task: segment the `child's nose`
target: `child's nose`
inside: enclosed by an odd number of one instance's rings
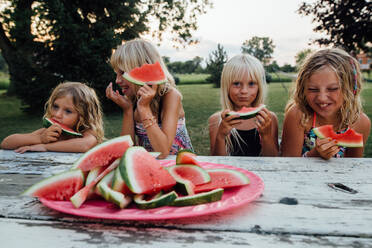
[[[61,111],[60,109],[55,112],[55,117],[60,118],[62,117],[62,109]]]
[[[327,92],[321,91],[320,91],[318,95],[318,99],[321,100],[327,100],[328,97]]]

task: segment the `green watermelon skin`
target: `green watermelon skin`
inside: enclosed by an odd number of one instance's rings
[[[349,128],[346,132],[338,134],[334,132],[333,127],[333,125],[322,125],[324,126],[317,127],[313,129],[313,131],[317,136],[318,137],[322,139],[325,138],[330,138],[337,141],[337,145],[339,146],[348,147],[363,147],[364,143],[363,142],[363,135],[356,132],[353,129]]]
[[[65,134],[80,137],[84,136],[81,133],[77,132],[66,126],[53,119],[44,117],[43,120],[43,127],[47,128],[54,124],[58,124],[61,128],[62,129],[62,133]]]
[[[165,168],[148,152],[142,147],[136,146],[128,148],[120,162],[119,168],[123,179],[128,187],[133,193],[138,194],[151,194],[156,193],[162,190],[167,190],[171,188],[176,184],[175,180]]]
[[[129,147],[133,146],[133,142],[129,134],[124,136],[122,136],[112,139],[108,140],[94,147],[88,151],[83,155],[74,163],[73,168],[79,168],[84,171],[89,171],[94,168],[100,166],[107,166],[113,163],[117,159],[123,156],[125,152]]]
[[[212,180],[208,183],[196,186],[194,190],[196,194],[197,193],[201,192],[210,191],[219,188],[227,188],[241,186],[249,184],[250,182],[249,178],[244,174],[236,170],[227,169],[221,168],[217,169],[211,169],[207,170]]]
[[[177,197],[171,204],[171,206],[175,206],[179,207],[186,206],[204,204],[221,200],[225,189],[219,188],[213,190],[196,194],[194,195],[181,197]]]
[[[229,116],[234,115],[238,115],[240,116],[234,119],[244,119],[242,120],[250,119],[256,116],[265,106],[266,105],[261,104],[261,105],[257,107],[245,108],[247,107],[242,107],[242,109],[238,111],[230,111],[227,115]]]
[[[159,62],[157,62],[153,64],[145,64],[140,67],[139,67],[132,69],[129,73],[125,73],[124,72],[123,77],[130,82],[141,86],[145,85],[146,83],[153,84],[162,84],[166,82],[166,77],[161,66]]]
[[[84,175],[81,170],[77,169],[78,170],[72,170],[66,171],[61,173],[47,178],[35,184],[22,193],[22,195],[43,198],[50,200],[57,200],[62,201],[69,200],[71,196],[77,192],[83,187],[84,181]]]

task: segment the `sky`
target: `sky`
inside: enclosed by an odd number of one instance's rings
[[[300,51],[307,48],[318,49],[317,45],[309,45],[310,41],[322,36],[312,31],[315,25],[311,23],[311,17],[299,15],[296,11],[304,0],[212,0],[214,7],[208,10],[207,14],[199,16],[198,23],[198,30],[193,32],[193,36],[199,40],[198,45],[191,45],[185,48],[177,49],[172,47],[172,43],[166,39],[166,35],[158,49],[162,56],[170,57],[171,62],[190,60],[197,56],[207,59],[210,53],[217,49],[217,43],[221,44],[227,52],[229,58],[241,52],[241,46],[243,42],[250,39],[255,36],[262,37],[268,37],[273,40],[275,47],[273,55],[273,59],[281,66],[287,63],[295,66],[295,55]],[[306,2],[313,2],[308,0]]]

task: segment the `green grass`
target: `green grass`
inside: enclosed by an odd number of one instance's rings
[[[176,74],[175,76],[179,78],[180,80],[179,84],[203,84],[205,81],[208,76],[209,78],[209,74],[196,74],[192,73],[194,74]]]
[[[183,103],[186,114],[187,126],[195,151],[200,155],[209,155],[209,145],[208,122],[209,116],[220,109],[219,96],[219,89],[213,88],[212,84],[191,84],[177,86],[183,95]],[[20,110],[21,104],[19,100],[13,97],[6,96],[4,90],[0,90],[0,140],[13,133],[28,132],[35,130],[41,126],[41,115],[27,115]],[[291,83],[271,83],[269,86],[269,93],[267,99],[266,104],[271,111],[275,112],[278,117],[279,123],[279,134],[281,135],[283,116],[284,118],[284,110],[288,97],[288,93]],[[105,136],[112,139],[120,134],[122,117],[121,113],[107,114],[104,118],[105,128]],[[364,111],[372,120],[372,102],[366,99],[372,99],[372,83],[365,84],[362,96],[365,100],[363,103]],[[372,133],[367,142],[365,149],[365,157],[372,157]]]

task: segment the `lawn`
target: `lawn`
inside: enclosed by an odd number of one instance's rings
[[[209,116],[220,109],[219,96],[219,89],[214,88],[209,84],[182,84],[178,86],[183,95],[183,101],[187,122],[187,127],[192,140],[193,145],[196,152],[201,155],[208,155],[209,151],[208,120]],[[41,116],[33,116],[24,114],[20,109],[21,104],[19,100],[13,97],[9,97],[4,94],[6,90],[0,90],[0,140],[12,133],[19,132],[29,132],[41,127]],[[281,133],[284,108],[288,98],[288,93],[291,83],[271,83],[269,86],[269,92],[266,103],[269,109],[277,114],[279,121],[279,132]],[[105,115],[104,119],[105,127],[105,137],[110,138],[118,136],[120,132],[121,122],[121,113]],[[372,102],[366,99],[372,99],[372,83],[365,84],[362,96],[365,100],[363,103],[364,110],[371,120],[372,118]],[[365,150],[365,157],[372,157],[372,135],[370,135]]]

